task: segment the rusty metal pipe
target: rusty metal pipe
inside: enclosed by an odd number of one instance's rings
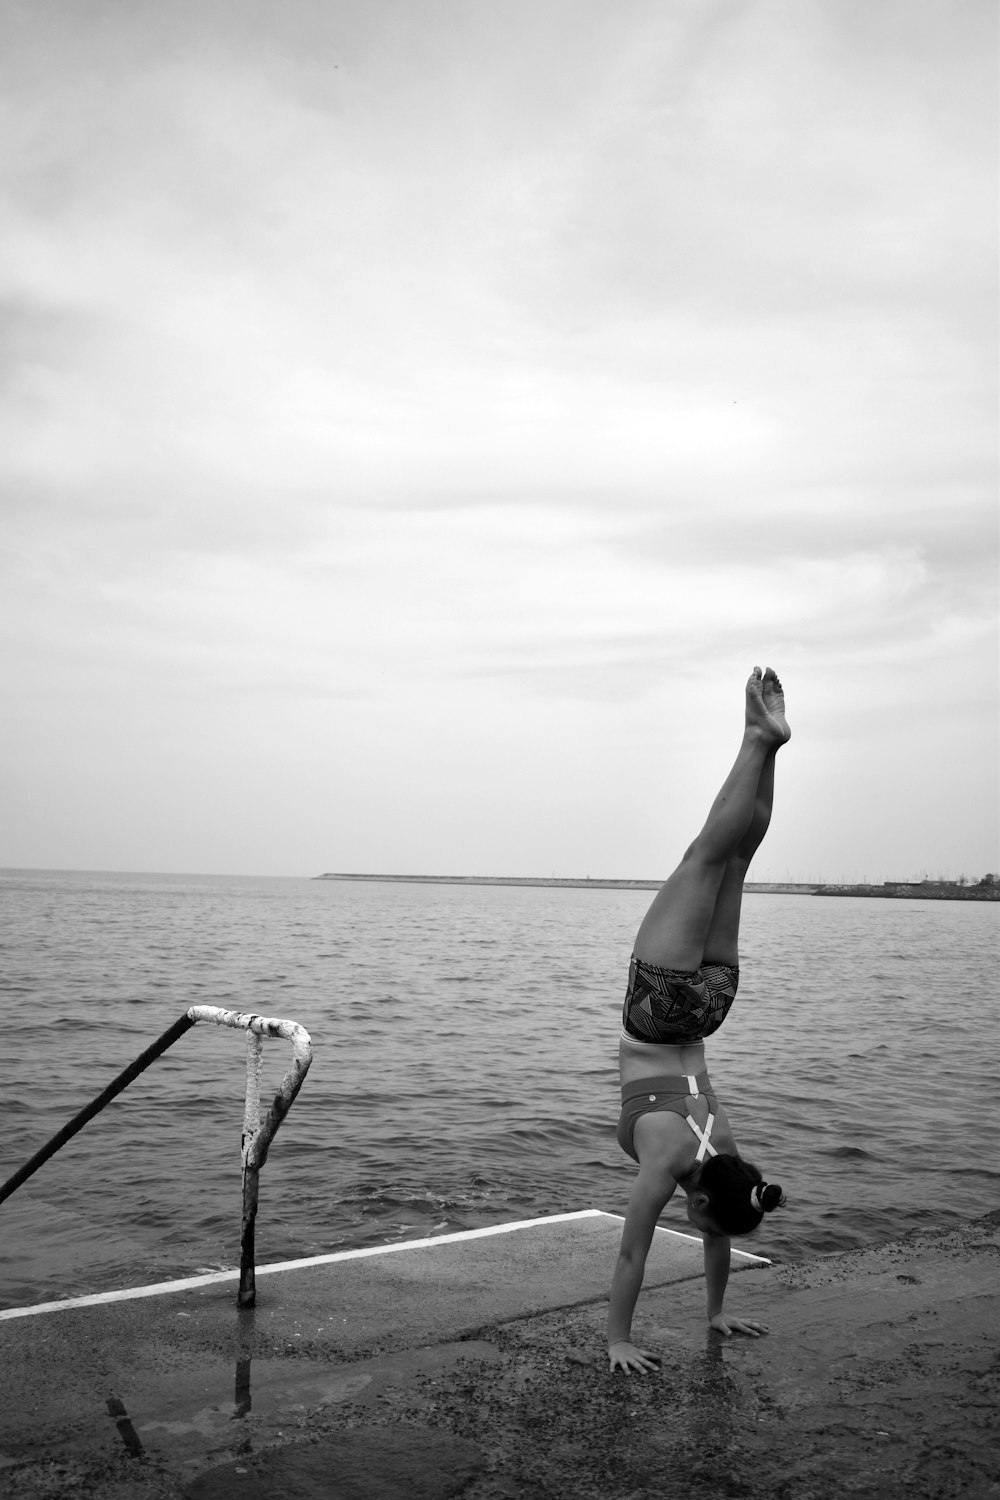
[[[249,1167],[244,1170],[243,1183],[243,1207],[241,1229],[241,1245],[240,1276],[237,1300],[239,1308],[252,1308],[255,1304],[256,1289],[255,1284],[255,1224],[258,1205],[259,1171]]]

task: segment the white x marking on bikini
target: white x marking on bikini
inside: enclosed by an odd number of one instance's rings
[[[685,1117],[687,1123],[698,1139],[700,1144],[695,1160],[700,1164],[705,1158],[706,1152],[713,1157],[718,1154],[715,1148],[711,1145],[710,1138],[715,1116],[710,1112],[703,1131],[689,1113]]]

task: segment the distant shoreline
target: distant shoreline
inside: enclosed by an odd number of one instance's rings
[[[854,896],[889,899],[915,899],[998,901],[1000,897],[1000,884],[960,885],[956,882],[891,882],[879,885],[778,882],[747,882],[744,887],[747,892],[828,896]],[[314,879],[372,882],[610,890],[658,890],[663,880],[538,877],[521,877],[367,873],[337,873],[325,872]]]

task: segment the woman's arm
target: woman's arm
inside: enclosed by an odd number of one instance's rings
[[[704,1263],[707,1297],[707,1314],[709,1325],[727,1336],[734,1332],[740,1332],[755,1337],[768,1331],[767,1327],[753,1320],[746,1320],[725,1315],[723,1310],[725,1293],[729,1277],[731,1242],[729,1236],[703,1233]]]
[[[658,1171],[640,1169],[628,1206],[619,1253],[613,1276],[608,1315],[608,1334],[610,1369],[622,1368],[627,1375],[632,1369],[644,1374],[659,1362],[658,1356],[633,1345],[631,1341],[631,1323],[643,1277],[645,1264],[658,1216],[676,1188],[674,1180]]]
[[[725,1294],[729,1277],[731,1254],[731,1242],[729,1236],[703,1233],[704,1268],[707,1298],[707,1315],[710,1325],[715,1318],[722,1316]]]

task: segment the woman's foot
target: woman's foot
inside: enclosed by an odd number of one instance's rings
[[[791,733],[785,715],[785,704],[782,686],[775,672],[769,667],[762,673],[760,667],[755,667],[746,687],[746,719],[747,729],[757,731],[776,744],[786,743]]]

